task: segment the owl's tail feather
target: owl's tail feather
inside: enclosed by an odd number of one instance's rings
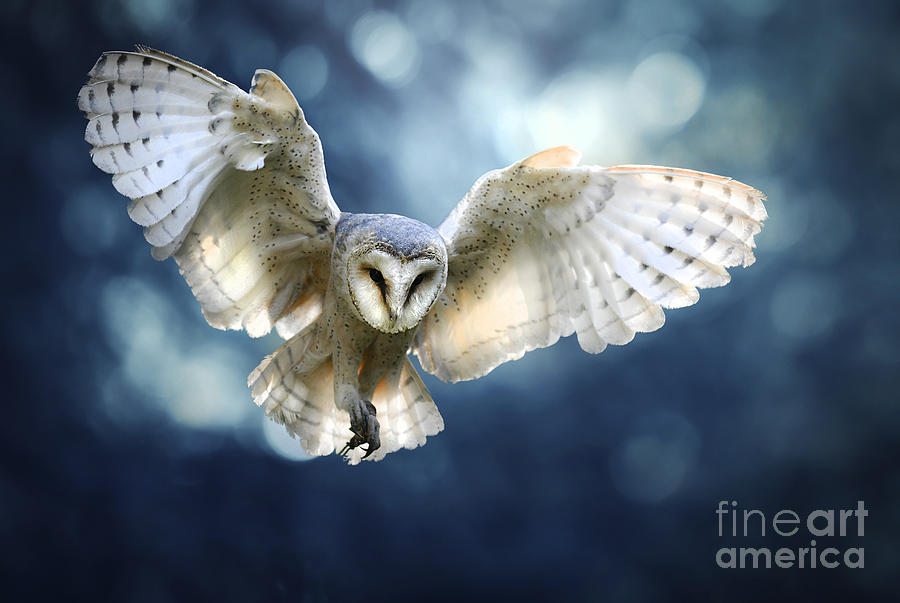
[[[444,429],[443,419],[426,387],[408,357],[404,357],[401,363],[384,377],[375,390],[372,401],[376,408],[380,429],[381,447],[368,458],[374,460],[379,460],[389,453],[402,448],[413,449],[426,443],[426,438],[437,434]],[[350,457],[351,464],[358,462],[358,456]],[[358,455],[363,453],[357,449]]]
[[[299,333],[266,358],[247,378],[254,402],[263,408],[268,416],[285,427],[291,435],[298,438],[305,451],[312,456],[324,456],[341,449],[352,436],[349,414],[335,405],[333,391],[333,368],[331,356],[318,357],[308,353],[317,331],[314,324]],[[380,429],[381,447],[366,460],[380,460],[390,453],[402,448],[414,448],[425,443],[427,436],[435,435],[444,428],[443,420],[427,389],[408,358],[404,358],[400,365],[386,375],[376,388],[372,401],[376,408]],[[365,452],[357,447],[346,456],[350,464],[358,464]]]

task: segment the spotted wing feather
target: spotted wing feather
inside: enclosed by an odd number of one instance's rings
[[[477,378],[501,364],[575,333],[583,350],[598,354],[609,344],[626,344],[636,333],[657,330],[664,322],[663,308],[685,307],[699,300],[698,288],[724,286],[729,280],[728,267],[753,263],[754,238],[766,216],[762,192],[730,179],[695,171],[649,166],[577,166],[579,153],[566,147],[552,149],[482,177],[438,228],[448,244],[449,268],[446,290],[421,325],[412,348],[425,369],[448,382]]]
[[[263,69],[256,72],[249,93],[197,66],[162,52],[140,47],[136,52],[109,52],[100,57],[79,94],[78,103],[88,120],[84,138],[92,145],[92,160],[102,170],[113,175],[114,188],[131,200],[127,213],[142,227],[156,259],[174,257],[212,327],[244,330],[252,336],[263,335],[275,325],[286,338],[297,332],[317,316],[328,277],[327,266],[334,226],[340,214],[328,188],[320,143],[290,91],[276,75]]]

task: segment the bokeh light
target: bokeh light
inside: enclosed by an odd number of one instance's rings
[[[822,335],[832,328],[838,318],[842,306],[839,292],[834,282],[827,276],[816,275],[809,273],[791,275],[780,284],[773,297],[771,309],[773,322],[779,333],[790,337],[807,338]]]
[[[278,73],[292,91],[299,102],[312,99],[321,92],[328,80],[329,70],[328,61],[324,54],[318,47],[311,45],[301,45],[288,52],[281,61]]]
[[[706,87],[704,77],[697,65],[686,56],[673,52],[661,52],[648,57],[636,66],[629,79],[627,86],[627,94],[629,105],[635,113],[642,127],[652,133],[668,132],[677,129],[690,119],[699,109],[703,101]]]
[[[350,45],[357,60],[382,82],[390,86],[399,87],[409,82],[415,75],[419,67],[420,59],[416,39],[402,21],[391,13],[380,11],[372,11],[362,16],[353,27],[350,38]]]
[[[699,447],[699,436],[695,428],[683,417],[669,411],[665,411],[644,416],[634,432],[628,435],[611,459],[611,474],[621,493],[628,499],[644,503],[657,503],[674,494],[695,463]]]
[[[132,277],[120,277],[107,283],[102,294],[102,306],[106,320],[106,336],[118,354],[120,364],[114,369],[122,380],[120,384],[137,394],[138,399],[165,413],[174,421],[189,428],[233,431],[242,427],[242,423],[250,420],[253,407],[246,393],[245,360],[238,351],[221,343],[198,345],[185,334],[187,327],[170,301],[148,284]],[[108,403],[128,404],[124,399],[112,400]],[[113,409],[113,414],[120,415],[128,409]]]
[[[279,456],[292,461],[307,461],[315,458],[308,455],[303,449],[299,440],[291,436],[283,425],[277,423],[262,415],[261,422],[262,429],[265,439],[271,450]]]
[[[125,228],[122,222],[121,208],[104,200],[105,182],[102,187],[98,184],[76,188],[64,202],[60,216],[60,227],[64,238],[71,248],[79,254],[88,256],[103,252],[113,246]]]
[[[406,13],[406,20],[411,28],[420,40],[433,43],[446,41],[452,38],[458,26],[457,4],[443,0],[413,0],[408,6]]]

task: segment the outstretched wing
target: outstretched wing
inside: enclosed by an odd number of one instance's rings
[[[320,141],[290,91],[273,72],[257,70],[249,94],[202,68],[159,51],[138,47],[138,52],[110,52],[100,56],[77,100],[89,121],[85,133],[95,165],[112,176],[115,189],[132,200],[127,209],[131,218],[142,226],[155,258],[161,260],[173,255],[210,325],[223,329],[246,329],[251,336],[261,336],[276,325],[283,336],[290,336],[318,315],[327,280],[333,230],[340,213],[328,189]]]
[[[663,308],[687,307],[699,299],[698,288],[723,286],[730,280],[725,267],[752,264],[754,239],[766,217],[763,194],[747,185],[719,176],[686,170],[651,166],[578,166],[579,152],[559,146],[482,177],[438,228],[448,245],[449,265],[447,287],[417,332],[413,348],[425,370],[448,382],[479,378],[501,364],[575,333],[583,350],[598,354],[609,344],[626,344],[639,332],[656,331],[664,322]]]

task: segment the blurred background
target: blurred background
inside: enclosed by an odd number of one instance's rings
[[[6,600],[200,601],[342,601],[500,599],[594,601],[892,599],[897,595],[900,527],[900,314],[900,186],[900,6],[895,2],[790,2],[786,0],[484,0],[209,2],[198,0],[6,0],[0,7],[4,123],[3,348],[6,390],[0,430],[0,576]],[[173,262],[156,263],[109,181],[90,161],[75,97],[99,53],[145,43],[190,60],[247,89],[255,68],[272,68],[288,82],[323,141],[331,189],[344,211],[397,211],[436,225],[481,174],[553,145],[574,144],[593,164],[642,163],[682,166],[731,176],[767,192],[770,217],[758,239],[758,262],[736,271],[728,288],[704,291],[697,306],[668,312],[665,327],[594,357],[581,352],[573,338],[498,369],[482,380],[450,386],[423,375],[445,418],[446,430],[423,447],[351,469],[334,457],[312,460],[251,402],[244,378],[279,342],[275,335],[258,340],[209,328]],[[865,547],[865,569],[719,569],[714,558],[720,546],[809,546],[808,538],[719,538],[715,510],[721,499],[764,511],[854,508],[863,499],[870,512],[864,537],[820,538],[817,546]]]

